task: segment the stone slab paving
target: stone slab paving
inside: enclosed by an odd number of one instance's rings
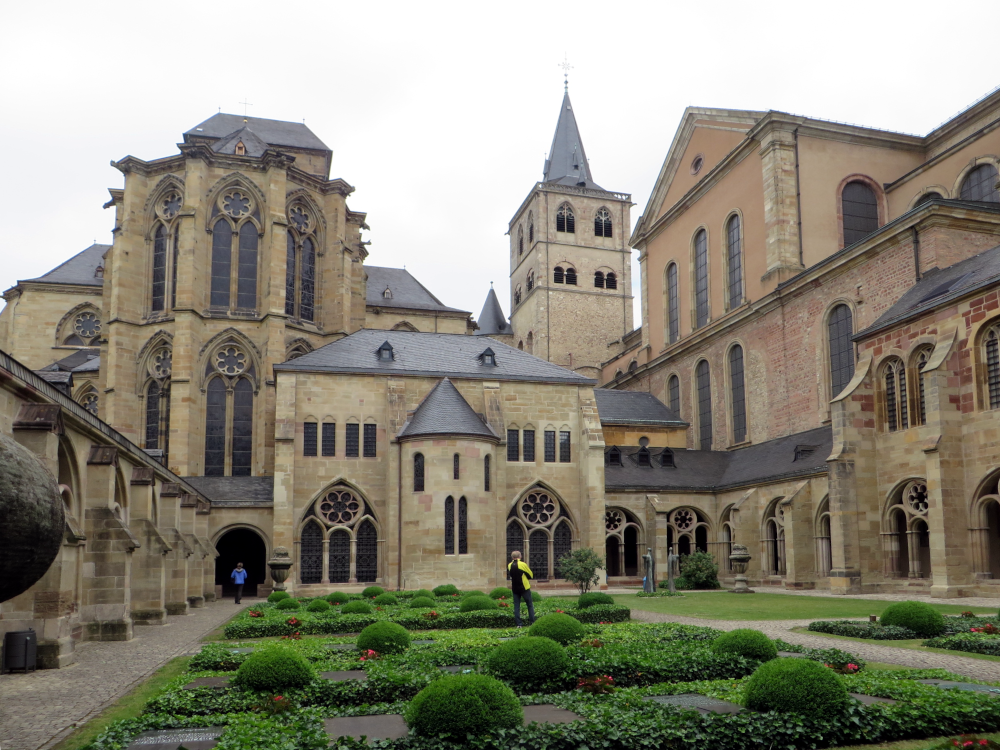
[[[156,730],[139,733],[126,750],[179,750],[182,746],[188,750],[209,750],[217,745],[218,741],[224,730],[220,727],[210,727],[206,728]]]
[[[384,715],[369,715],[350,717],[338,717],[324,720],[324,727],[327,734],[332,740],[342,737],[348,737],[359,738],[366,735],[368,744],[372,744],[374,739],[399,739],[408,736],[408,728],[401,714],[386,714]]]
[[[362,670],[349,670],[347,671],[328,671],[320,672],[319,676],[323,679],[339,682],[354,680],[362,682],[367,681],[367,674]]]
[[[957,655],[943,654],[825,637],[792,632],[791,628],[807,626],[812,620],[776,620],[770,621],[716,620],[664,614],[632,609],[631,614],[633,620],[647,622],[674,622],[684,624],[704,626],[726,631],[741,628],[750,628],[762,631],[771,638],[779,638],[787,642],[813,648],[839,648],[869,661],[897,664],[915,668],[941,668],[976,679],[987,681],[1000,681],[1000,662],[981,660]],[[949,599],[948,604],[956,601]]]
[[[525,727],[533,722],[554,724],[567,723],[582,719],[583,717],[569,710],[557,707],[553,704],[536,704],[538,705],[523,706],[524,720]]]
[[[90,719],[130,690],[171,659],[194,650],[199,639],[239,612],[249,601],[238,608],[231,599],[210,603],[186,616],[169,616],[164,626],[136,626],[134,640],[123,642],[85,642],[77,647],[77,662],[61,670],[42,670],[27,674],[9,674],[0,676],[0,747],[4,750],[37,750],[53,745],[78,725]]]

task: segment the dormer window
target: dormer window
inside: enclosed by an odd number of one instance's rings
[[[650,453],[647,447],[641,447],[636,455],[636,461],[638,466],[643,467],[650,467],[651,465]]]
[[[806,445],[798,445],[795,449],[793,462],[807,459],[813,456],[818,446]]]
[[[610,466],[622,466],[622,455],[620,450],[616,447],[612,447],[608,455],[608,461]]]
[[[490,348],[487,348],[480,356],[480,360],[483,365],[488,366],[496,366],[496,360],[494,351]]]
[[[246,149],[244,143],[241,141],[236,144],[235,149],[235,155],[242,156],[246,154]]]
[[[391,289],[387,286],[385,290],[384,290],[382,294],[383,298],[388,299],[392,299],[393,295]]]
[[[676,468],[674,453],[668,448],[664,448],[660,456],[660,466],[666,468]]]
[[[104,278],[104,266],[96,266],[94,276],[96,278]]]
[[[379,348],[377,351],[378,359],[381,361],[394,361],[394,355],[393,348],[389,342],[385,341]]]

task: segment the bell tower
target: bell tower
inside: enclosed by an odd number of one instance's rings
[[[515,345],[546,360],[599,380],[601,363],[611,358],[615,350],[608,347],[632,330],[631,250],[629,246],[631,195],[609,191],[594,182],[568,92],[567,84],[542,180],[535,184],[509,223],[511,319]]]

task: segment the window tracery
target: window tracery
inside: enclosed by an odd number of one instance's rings
[[[612,237],[612,221],[610,212],[605,208],[602,207],[596,212],[594,222],[594,234],[598,237]]]
[[[538,579],[544,580],[559,575],[558,557],[572,550],[573,531],[568,513],[562,503],[550,492],[541,487],[534,487],[513,505],[508,515],[507,535],[507,551],[520,550]]]
[[[883,373],[884,393],[886,413],[886,427],[889,432],[909,428],[906,376],[902,361],[897,358],[892,358],[884,367]]]
[[[253,420],[255,393],[255,369],[249,354],[239,345],[231,342],[220,345],[208,359],[207,372],[209,378],[206,388],[205,476],[248,476],[252,474],[253,456]]]
[[[97,314],[93,312],[86,311],[78,314],[73,321],[73,334],[67,339],[66,343],[70,345],[92,346],[96,344],[100,336],[102,328],[102,324]],[[79,342],[79,344],[71,343],[72,338]]]
[[[300,533],[300,554],[301,583],[369,583],[378,580],[378,534],[373,513],[365,500],[354,490],[344,485],[338,484],[320,496],[307,511],[305,522]],[[324,556],[324,546],[328,550]]]
[[[170,347],[161,345],[156,347],[148,357],[145,366],[150,380],[145,389],[144,398],[145,426],[143,447],[147,450],[163,450],[163,460],[165,461],[169,451],[170,409],[170,378],[172,370],[172,351]]]
[[[99,403],[98,394],[92,390],[83,394],[80,400],[80,404],[88,411],[96,417],[98,415]]]
[[[575,218],[574,213],[569,204],[564,203],[558,208],[556,219],[556,232],[575,233]]]
[[[709,552],[709,526],[706,516],[696,509],[688,507],[682,507],[672,510],[667,517],[667,536],[668,546],[674,546],[674,550],[677,554],[684,555],[690,554],[695,551]]]
[[[315,317],[316,258],[318,243],[315,230],[316,224],[312,209],[300,203],[295,203],[289,209],[289,221],[291,225],[287,233],[285,311],[288,316],[313,323]],[[391,291],[387,290],[386,298],[392,298]]]
[[[892,578],[929,578],[931,572],[928,522],[929,496],[926,481],[921,478],[908,481],[897,487],[890,497],[883,519],[882,541],[886,576]]]

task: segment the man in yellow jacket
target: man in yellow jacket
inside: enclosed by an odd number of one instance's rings
[[[521,551],[513,551],[511,555],[512,561],[507,567],[507,576],[510,580],[514,599],[514,615],[516,627],[521,627],[521,598],[525,600],[528,608],[529,620],[529,625],[534,623],[534,617],[533,603],[530,590],[530,580],[533,579],[533,574],[529,566],[521,560]]]

